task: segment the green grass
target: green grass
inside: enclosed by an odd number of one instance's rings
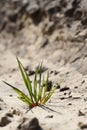
[[[19,59],[17,58],[18,65],[23,79],[25,86],[28,92],[28,95],[24,93],[24,92],[13,86],[5,81],[3,81],[6,85],[10,86],[18,95],[18,98],[29,106],[29,108],[32,108],[36,106],[44,106],[49,99],[50,99],[54,92],[56,88],[57,87],[52,87],[50,91],[48,93],[47,90],[48,86],[47,86],[49,81],[49,77],[48,74],[45,80],[44,75],[42,78],[42,74],[41,67],[42,69],[42,64],[37,67],[35,73],[34,77],[34,81],[32,84],[29,77],[26,71],[25,70],[25,69]]]

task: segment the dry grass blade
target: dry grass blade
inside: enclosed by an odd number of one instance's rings
[[[43,105],[39,105],[39,107],[43,108],[42,109],[50,111],[61,115],[62,113],[56,111],[48,107]]]

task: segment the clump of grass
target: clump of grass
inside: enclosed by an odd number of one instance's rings
[[[50,99],[54,92],[56,88],[54,87],[51,88],[49,92],[47,92],[49,79],[49,78],[48,74],[45,80],[43,76],[42,78],[42,74],[41,67],[42,69],[42,64],[37,67],[35,73],[34,80],[33,84],[32,84],[28,75],[26,71],[25,70],[25,69],[19,59],[17,58],[18,65],[23,79],[25,86],[26,87],[28,91],[28,95],[24,93],[24,92],[13,86],[5,81],[3,82],[12,88],[18,95],[18,98],[29,106],[30,109],[36,106],[42,106],[40,107],[44,108],[44,106],[49,99]],[[46,106],[45,108],[47,108]]]

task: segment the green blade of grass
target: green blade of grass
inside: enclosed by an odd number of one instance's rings
[[[38,67],[35,72],[34,83],[34,99],[37,103],[37,83],[38,83],[37,79],[38,71]]]
[[[42,99],[44,87],[42,86],[41,86],[38,93],[38,102]]]
[[[19,99],[25,103],[29,106],[33,105],[29,103],[23,96],[19,96],[18,99]]]
[[[50,98],[53,94],[56,88],[52,88],[48,93],[45,98],[43,102],[44,105]]]
[[[45,90],[44,81],[45,83],[44,78],[43,76],[42,84],[40,88],[39,87],[38,98],[38,103],[40,99],[41,101],[42,97],[43,96],[44,96],[44,91],[45,91],[44,88]],[[42,94],[43,94],[43,95],[42,95]]]
[[[4,81],[3,81],[6,85],[10,86],[19,96],[19,97],[23,97],[22,98],[26,100],[24,101],[26,101],[28,105],[32,105],[33,102],[32,101],[27,95],[20,90],[15,87]]]
[[[32,102],[34,102],[33,99],[33,94],[32,89],[31,82],[28,76],[28,75],[25,70],[23,66],[19,60],[17,57],[17,59],[18,63],[20,71],[21,71],[21,74],[26,87],[31,98]]]
[[[39,64],[39,89],[41,86],[41,82],[42,72],[41,68],[42,70],[42,62],[40,66]]]
[[[45,82],[45,86],[44,95],[47,91],[48,83],[49,79],[48,81],[49,77],[49,73],[48,72],[47,77]]]

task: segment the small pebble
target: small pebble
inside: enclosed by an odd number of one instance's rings
[[[71,88],[64,86],[66,87],[60,88],[60,92],[66,91],[70,89]]]
[[[79,110],[78,112],[78,116],[85,116],[85,114]]]
[[[85,124],[81,122],[79,122],[78,125],[80,128],[81,129],[86,129],[87,128],[87,124]]]
[[[85,81],[84,79],[81,83],[81,84],[85,83]]]
[[[53,115],[49,115],[47,116],[45,117],[47,118],[53,118]]]
[[[67,104],[70,105],[72,105],[72,103]]]
[[[73,87],[76,89],[79,87],[77,86]]]
[[[13,117],[13,114],[11,113],[6,113],[6,116],[11,117]]]

